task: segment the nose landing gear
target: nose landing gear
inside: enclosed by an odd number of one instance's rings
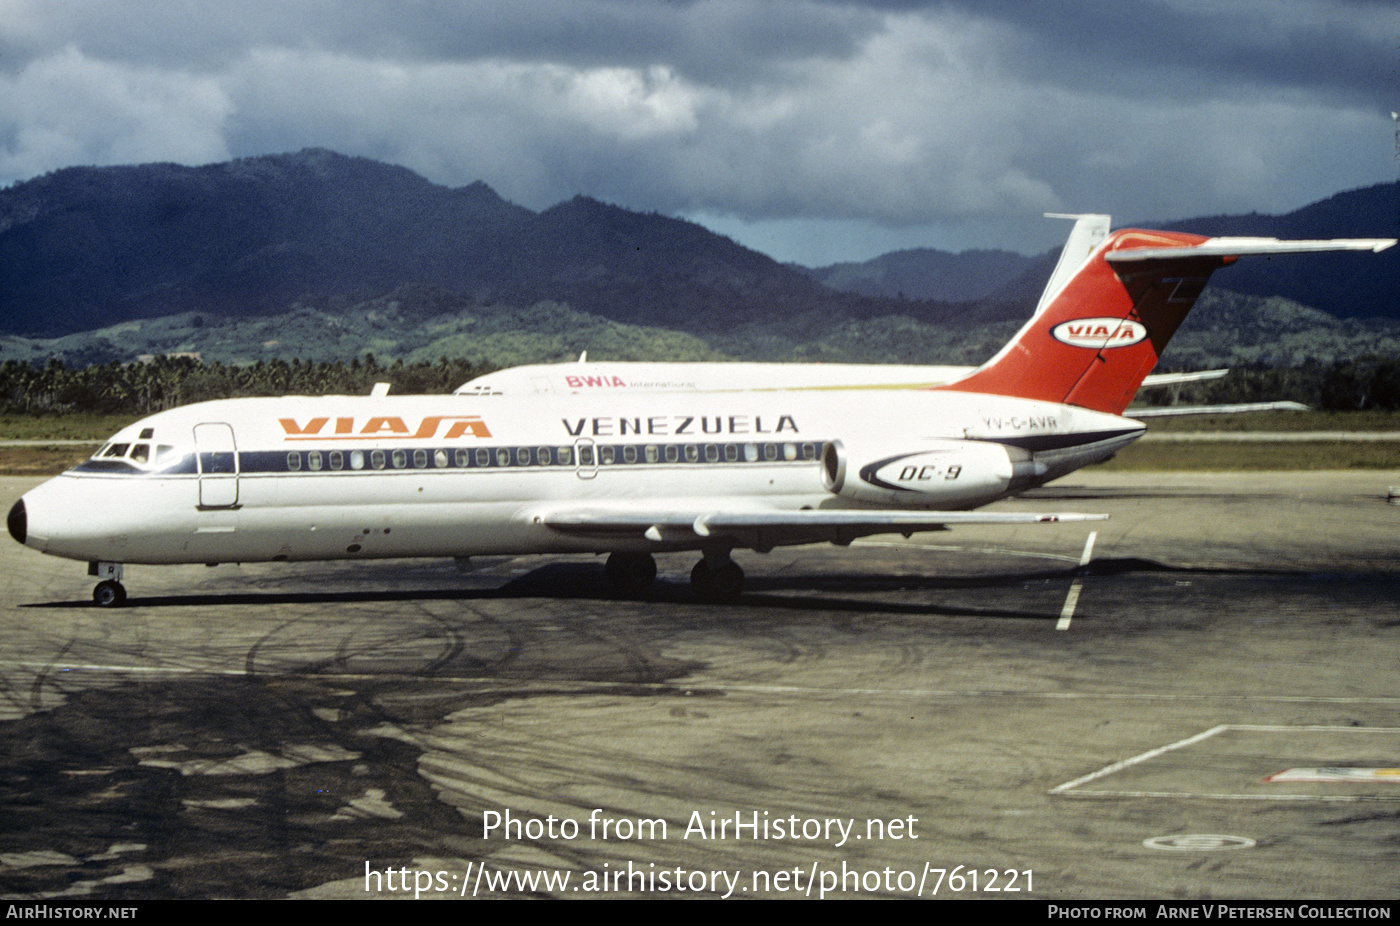
[[[93,600],[99,607],[117,607],[125,603],[127,596],[126,591],[120,580],[122,576],[122,564],[103,562],[89,562],[88,574],[103,579],[93,589]]]
[[[95,587],[93,593],[93,600],[99,607],[116,607],[122,605],[126,599],[126,591],[122,583],[110,580],[98,583]]]

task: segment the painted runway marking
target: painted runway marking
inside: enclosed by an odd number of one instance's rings
[[[1056,630],[1067,630],[1069,626],[1080,595],[1083,583],[1083,575],[1075,577],[1056,626]],[[1089,564],[1097,534],[1095,530],[1089,533],[1079,564],[1081,570]]]
[[[1262,801],[1294,801],[1349,802],[1389,800],[1394,799],[1373,795],[1338,795],[1283,793],[1263,794],[1174,791],[1122,790],[1079,790],[1081,786],[1107,777],[1174,751],[1194,745],[1224,732],[1270,733],[1287,733],[1400,734],[1400,728],[1380,727],[1345,727],[1314,725],[1302,726],[1226,724],[1211,728],[1193,736],[1143,753],[1058,786],[1047,793],[1087,797],[1143,797]]]
[[[1212,834],[1182,834],[1149,838],[1143,841],[1144,847],[1170,851],[1212,851],[1255,847],[1256,841],[1247,837]]]

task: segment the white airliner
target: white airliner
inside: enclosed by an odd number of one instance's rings
[[[454,390],[458,395],[487,396],[526,394],[581,394],[600,391],[665,392],[784,390],[824,390],[858,388],[929,388],[949,383],[975,372],[972,366],[824,363],[698,362],[635,362],[623,361],[587,362],[586,351],[576,363],[532,364],[495,371],[473,379]],[[1039,316],[1109,233],[1109,215],[1047,215],[1054,218],[1072,218],[1076,221],[1034,313]],[[1170,385],[1222,377],[1228,370],[1148,375],[1142,386]]]
[[[744,578],[730,551],[819,542],[845,543],[869,534],[939,530],[961,524],[1085,520],[1098,515],[987,513],[971,510],[1109,457],[1143,433],[1144,424],[1121,416],[1212,272],[1242,256],[1333,250],[1383,250],[1393,239],[1286,241],[1133,230],[1108,234],[1106,216],[1080,217],[1039,309],[1015,338],[986,364],[937,384],[843,381],[838,388],[808,388],[808,371],[747,370],[754,388],[638,391],[599,389],[564,395],[338,396],[234,399],[202,403],[154,415],[121,430],[88,461],[25,494],[8,513],[8,530],[18,541],[45,553],[88,562],[99,605],[121,604],[123,564],[280,561],[585,552],[608,553],[607,574],[621,589],[642,589],[654,579],[656,551],[700,551],[691,586],[705,600],[738,597]]]
[[[604,392],[702,392],[727,391],[873,389],[926,389],[951,383],[974,372],[976,367],[963,366],[821,363],[587,361],[586,355],[574,363],[533,364],[494,371],[471,380],[454,390],[457,395],[482,397],[533,394],[565,395]],[[1142,388],[1180,384],[1224,377],[1229,371],[1223,370],[1148,375]]]

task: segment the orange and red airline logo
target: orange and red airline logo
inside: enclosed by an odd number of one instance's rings
[[[430,416],[422,418],[415,429],[409,427],[401,417],[391,416],[370,417],[359,428],[354,417],[326,417],[312,418],[304,426],[292,418],[279,418],[287,441],[376,440],[392,439],[425,440],[436,438],[441,425],[448,423],[447,431],[441,435],[442,439],[453,439],[467,437],[488,438],[492,436],[484,421],[478,416]],[[334,425],[327,431],[327,426],[333,421]]]

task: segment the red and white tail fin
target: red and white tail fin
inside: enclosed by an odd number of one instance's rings
[[[1127,407],[1203,289],[1211,273],[1243,256],[1339,250],[1381,251],[1395,244],[1395,239],[1339,239],[1315,241],[1286,241],[1258,238],[1210,238],[1182,233],[1129,229],[1111,233],[1070,276],[1059,267],[1035,315],[1010,343],[988,362],[960,380],[936,388],[945,390],[1011,396],[1073,405],[1120,415]]]

